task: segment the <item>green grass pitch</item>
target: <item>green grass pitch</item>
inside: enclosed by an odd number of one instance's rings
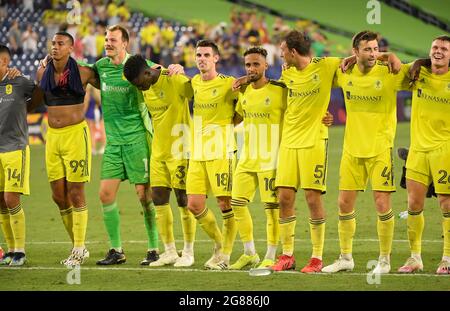
[[[146,238],[141,209],[133,188],[128,182],[123,182],[117,197],[121,213],[122,238],[128,263],[118,266],[102,268],[95,265],[95,261],[103,257],[108,249],[107,235],[103,225],[100,201],[98,195],[101,156],[93,156],[92,179],[86,190],[89,212],[87,239],[91,257],[80,269],[80,284],[69,285],[67,281],[68,269],[59,264],[60,260],[68,256],[71,247],[56,206],[52,201],[50,189],[46,176],[43,146],[31,146],[31,195],[23,199],[26,215],[28,265],[18,268],[0,267],[0,290],[193,290],[197,291],[212,290],[249,290],[253,291],[268,290],[298,291],[307,290],[450,290],[450,280],[449,276],[438,276],[434,274],[441,257],[443,241],[442,237],[441,214],[436,199],[427,199],[425,210],[426,221],[423,246],[424,272],[416,275],[400,275],[394,272],[409,255],[405,220],[396,217],[396,224],[391,263],[393,274],[382,276],[378,284],[369,284],[367,274],[367,263],[378,258],[378,247],[376,229],[376,215],[371,191],[360,194],[357,201],[357,229],[354,245],[355,270],[350,273],[305,275],[298,271],[308,260],[311,250],[307,209],[302,192],[297,194],[297,225],[295,249],[297,271],[279,273],[264,277],[250,277],[246,271],[213,272],[202,270],[203,263],[211,256],[213,244],[198,226],[195,247],[195,265],[189,269],[140,267],[139,263],[146,251]],[[330,131],[328,181],[328,191],[324,198],[327,214],[326,238],[323,263],[328,264],[337,258],[339,251],[337,228],[337,202],[338,170],[342,149],[343,127],[335,126]],[[261,257],[265,252],[265,219],[263,207],[258,198],[249,206],[254,219],[256,246]],[[406,191],[399,187],[392,197],[394,215],[406,209],[407,200]],[[398,124],[395,148],[409,145],[409,123]],[[175,233],[178,248],[182,248],[182,237],[178,211],[174,208]],[[243,248],[238,238],[235,244],[232,262],[240,256]],[[395,157],[395,170],[398,186],[402,162]],[[218,214],[214,201],[210,198],[209,206]],[[3,236],[0,236],[0,244],[5,247]],[[176,202],[172,196],[172,206],[176,207]]]

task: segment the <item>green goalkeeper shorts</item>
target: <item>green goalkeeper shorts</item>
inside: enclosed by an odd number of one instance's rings
[[[149,146],[147,140],[143,140],[142,142],[132,144],[120,145],[114,145],[106,144],[105,150],[102,161],[101,179],[117,179],[124,180],[128,179],[131,184],[144,184],[149,183],[149,175],[150,153]]]

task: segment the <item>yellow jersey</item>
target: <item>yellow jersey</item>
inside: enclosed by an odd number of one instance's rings
[[[388,148],[393,147],[397,121],[396,110],[396,95],[398,90],[402,89],[402,84],[406,76],[409,67],[403,64],[401,70],[398,74],[389,73],[388,67],[380,62],[377,62],[373,68],[366,74],[362,73],[356,64],[345,73],[338,70],[336,76],[336,85],[342,88],[344,96],[347,115],[344,139],[344,145],[343,149],[355,157],[366,158],[373,157],[383,152]]]
[[[143,96],[148,110],[151,116],[153,128],[152,157],[158,160],[181,159],[186,159],[189,151],[189,136],[190,116],[189,112],[188,99],[192,97],[192,90],[189,83],[189,78],[180,74],[169,76],[168,70],[162,70],[156,83],[152,85],[149,89],[143,92]]]
[[[239,167],[246,171],[253,172],[260,172],[270,170],[275,170],[277,166],[277,159],[282,130],[282,122],[286,104],[287,89],[283,82],[270,81],[263,87],[258,89],[254,89],[251,84],[246,88],[244,92],[239,94],[239,100],[235,110],[243,117],[244,133],[244,141],[238,164]]]
[[[235,104],[238,97],[238,92],[232,92],[232,85],[234,78],[220,74],[211,80],[205,81],[202,80],[199,73],[192,78],[191,83],[194,95],[193,112],[193,123],[191,127],[191,132],[192,136],[191,141],[191,159],[198,161],[202,161],[218,159],[225,159],[236,151],[236,146],[234,134],[233,118],[235,111]]]
[[[281,145],[288,148],[306,148],[314,146],[319,139],[328,137],[328,130],[326,126],[322,124],[322,120],[328,108],[333,79],[341,61],[338,57],[327,57],[325,58],[312,58],[311,63],[302,70],[292,67],[282,71],[281,79],[286,85],[288,89],[287,102],[287,108],[285,113]]]
[[[433,150],[439,147],[444,143],[450,141],[450,71],[442,75],[433,74],[430,68],[422,67],[420,73],[419,78],[413,87],[412,107],[411,118],[411,149],[424,152]]]

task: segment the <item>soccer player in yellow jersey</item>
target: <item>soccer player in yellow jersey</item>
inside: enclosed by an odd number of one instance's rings
[[[403,266],[399,268],[399,272],[412,273],[424,269],[421,257],[421,241],[424,224],[423,207],[428,185],[433,181],[443,215],[443,223],[444,243],[442,260],[437,269],[436,274],[450,274],[450,268],[450,73],[449,69],[450,51],[450,37],[444,35],[433,40],[429,54],[431,61],[431,68],[422,67],[418,79],[412,89],[413,93],[411,121],[411,143],[406,166],[406,180],[408,196],[408,216],[407,220],[408,236],[410,242],[411,256]]]
[[[169,71],[165,69],[154,69],[149,67],[145,59],[139,55],[130,57],[124,65],[124,76],[141,91],[151,116],[154,133],[152,144],[152,154],[150,162],[150,175],[152,194],[152,198],[156,208],[157,226],[165,247],[165,252],[161,254],[158,260],[150,263],[149,266],[161,266],[172,264],[176,267],[187,267],[194,265],[194,254],[193,247],[195,236],[196,223],[192,213],[187,209],[186,180],[188,163],[187,154],[190,117],[188,103],[188,98],[192,98],[192,90],[189,78],[181,74],[169,75]],[[184,248],[180,258],[176,250],[173,229],[173,216],[169,201],[172,187],[178,203],[184,237]]]
[[[213,256],[205,264],[205,268],[218,270],[227,269],[237,229],[230,203],[231,199],[232,176],[234,171],[236,150],[233,129],[233,119],[235,115],[235,103],[238,92],[232,92],[231,88],[234,78],[225,76],[216,72],[216,64],[219,59],[219,50],[214,42],[207,40],[200,40],[196,46],[196,63],[200,73],[193,77],[191,82],[194,93],[192,136],[191,143],[191,152],[186,187],[188,198],[188,207],[195,217],[200,225],[215,243]],[[214,215],[206,205],[206,197],[210,189],[213,193],[222,212],[223,228],[221,233]]]
[[[289,68],[282,71],[282,79],[288,88],[287,107],[285,112],[281,143],[279,151],[277,173],[275,185],[278,190],[278,197],[280,205],[280,237],[283,248],[283,253],[272,268],[275,271],[295,269],[294,249],[295,227],[296,223],[295,206],[296,191],[300,188],[304,189],[306,201],[310,211],[310,227],[313,250],[311,260],[301,271],[307,273],[320,271],[322,267],[322,257],[325,229],[325,213],[321,196],[326,188],[328,130],[320,121],[327,110],[333,79],[341,61],[337,58],[332,57],[322,58],[312,58],[310,53],[311,41],[303,33],[296,31],[291,31],[285,38],[281,45],[282,56]]]
[[[341,251],[340,257],[332,264],[323,268],[322,272],[330,273],[345,270],[351,270],[355,267],[352,255],[352,243],[356,227],[355,206],[358,191],[365,191],[368,179],[371,180],[373,195],[378,216],[377,228],[380,247],[380,254],[378,263],[372,273],[384,274],[390,272],[390,258],[394,229],[394,218],[391,206],[390,194],[395,190],[393,171],[392,149],[396,128],[396,92],[401,88],[408,66],[403,66],[399,74],[390,73],[388,66],[376,61],[379,56],[377,34],[369,31],[361,31],[353,37],[353,52],[356,57],[356,64],[345,73],[338,70],[336,76],[336,84],[343,89],[347,114],[343,151],[340,169],[338,206],[339,204],[339,221],[338,228]],[[401,65],[400,60],[396,59],[397,64]],[[397,58],[392,53],[390,57]]]
[[[268,67],[266,59],[267,51],[260,47],[252,47],[244,52],[244,60],[247,73],[247,82],[251,84],[246,87],[244,92],[240,94],[236,112],[243,118],[244,126],[244,140],[243,147],[233,180],[234,180],[231,204],[235,217],[241,239],[244,245],[244,253],[229,269],[238,270],[250,265],[253,266],[259,263],[260,259],[255,248],[253,234],[253,224],[248,204],[253,198],[258,186],[262,203],[263,201],[266,216],[267,252],[259,267],[268,267],[274,265],[279,236],[279,207],[275,189],[276,166],[279,144],[281,137],[282,118],[286,107],[286,87],[284,83],[272,81],[265,76],[265,72]]]

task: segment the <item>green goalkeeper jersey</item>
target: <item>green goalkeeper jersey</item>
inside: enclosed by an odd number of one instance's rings
[[[131,144],[136,143],[141,141],[146,129],[150,131],[148,112],[142,97],[136,87],[127,81],[123,73],[123,67],[129,56],[128,53],[123,62],[118,65],[113,64],[110,58],[104,57],[96,62],[93,68],[99,75],[101,88],[101,102],[106,133],[108,144],[118,145]],[[149,66],[154,66],[152,62],[148,61]]]

